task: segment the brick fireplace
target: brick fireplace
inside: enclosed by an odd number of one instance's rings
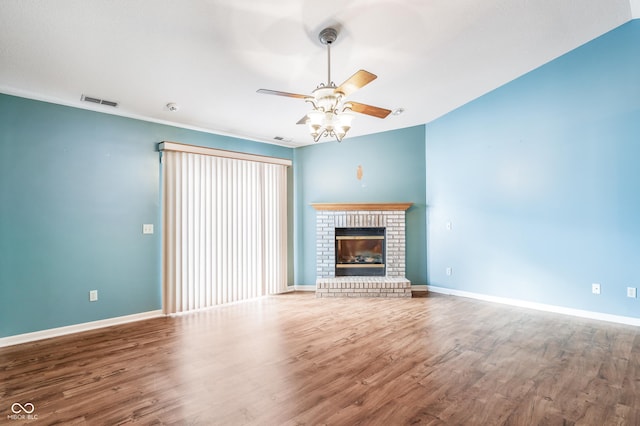
[[[316,297],[411,297],[411,283],[405,276],[405,254],[406,246],[405,221],[406,211],[413,203],[315,203],[311,205],[317,210],[316,233],[317,262],[316,277]],[[336,239],[336,229],[340,229],[339,234],[345,229],[368,229],[383,229],[385,237],[384,242],[384,276],[370,272],[365,275],[351,274],[345,277],[335,273],[337,268],[344,268],[336,258],[338,243]],[[364,267],[363,271],[371,269]]]

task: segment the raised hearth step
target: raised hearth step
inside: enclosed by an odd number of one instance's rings
[[[317,278],[316,282],[316,297],[411,297],[411,283],[407,278],[391,277],[363,277],[351,276],[347,277]]]

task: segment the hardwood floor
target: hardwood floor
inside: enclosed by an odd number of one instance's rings
[[[439,295],[409,299],[316,299],[309,293],[292,293],[172,318],[160,318],[0,349],[0,424],[20,424],[24,422],[10,419],[12,403],[32,403],[37,420],[23,421],[34,425],[65,424],[116,425],[137,422],[141,424],[238,425],[392,425],[397,424],[470,425],[640,425],[640,340],[638,328],[509,307],[456,297]]]

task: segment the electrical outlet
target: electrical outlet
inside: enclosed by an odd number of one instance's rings
[[[89,291],[89,301],[93,302],[98,300],[98,290],[93,290]]]
[[[451,267],[447,267],[446,270],[446,274],[447,276],[451,276],[452,274],[452,269]]]
[[[601,293],[601,288],[599,283],[592,283],[592,293],[598,295]]]
[[[634,287],[627,287],[627,297],[632,298],[636,298],[636,288]]]
[[[153,234],[154,232],[154,225],[152,224],[143,224],[143,234]]]

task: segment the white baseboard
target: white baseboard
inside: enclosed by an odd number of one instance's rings
[[[556,313],[578,317],[636,326],[640,326],[640,318],[621,316],[591,311],[582,310],[521,300],[501,297],[463,291],[427,285],[427,289],[432,292],[475,299],[497,303],[542,311]]]
[[[14,345],[70,334],[102,328],[132,322],[163,316],[162,310],[157,310],[112,318],[50,329],[0,338],[0,347],[4,347]]]
[[[316,290],[316,286],[315,284],[313,285],[295,285],[294,287],[295,291],[304,291],[315,292]]]

